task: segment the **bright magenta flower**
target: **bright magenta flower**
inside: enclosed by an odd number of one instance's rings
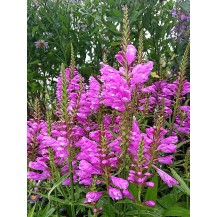
[[[153,70],[153,63],[154,62],[150,61],[145,64],[139,64],[134,67],[131,73],[132,77],[130,80],[130,83],[133,85],[140,83],[142,84],[148,80],[148,77],[151,73],[152,68]]]
[[[123,190],[123,195],[127,198],[133,200],[135,200],[134,196],[127,190]]]
[[[116,178],[118,177],[111,176],[110,178],[113,184],[117,187],[121,189],[125,189],[126,190],[129,186],[129,185],[128,181],[125,180],[121,178]]]
[[[172,158],[173,160],[173,156],[163,156],[165,157],[161,157],[157,159],[158,162],[164,164],[173,164]]]
[[[122,195],[121,191],[117,189],[110,186],[109,185],[108,190],[109,196],[114,200],[118,200],[122,199]]]
[[[137,52],[136,48],[132,45],[128,45],[126,51],[126,59],[129,66],[136,60],[136,52]],[[117,55],[115,55],[115,57],[121,65],[122,65],[124,61],[123,52],[124,51],[119,51]]]
[[[116,56],[115,54],[115,57],[121,65],[122,64],[123,64],[124,59],[123,56],[123,52],[121,51],[120,50]]]
[[[174,185],[178,185],[179,183],[178,181],[173,178],[165,172],[156,167],[157,166],[151,165],[154,167],[161,178],[168,186],[168,187],[172,187]]]
[[[86,194],[86,198],[84,202],[85,203],[94,203],[98,201],[104,192],[89,192]]]
[[[137,60],[136,59],[136,52],[137,52],[136,48],[132,45],[128,45],[127,47],[126,54],[126,59],[128,63],[128,65],[131,65],[133,61]]]
[[[143,202],[143,204],[148,205],[146,206],[151,206],[152,207],[156,205],[156,203],[154,201],[151,200]]]

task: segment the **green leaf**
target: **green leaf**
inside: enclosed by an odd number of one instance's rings
[[[48,199],[50,199],[50,195],[54,189],[58,187],[62,182],[70,176],[69,172],[68,174],[66,174],[59,179],[54,185],[48,193]]]
[[[34,65],[40,63],[40,60],[36,59],[38,60],[35,60],[27,64]]]
[[[176,205],[172,207],[167,210],[163,213],[163,216],[167,217],[166,216],[186,217],[190,217],[190,210],[184,208]]]
[[[110,12],[112,12],[114,16],[118,17],[122,17],[122,12],[120,10],[114,9]]]
[[[36,205],[36,203],[32,208],[28,214],[28,217],[33,217],[34,216],[34,212]]]
[[[91,211],[89,209],[88,212],[88,217],[92,217]]]
[[[140,213],[140,217],[142,214],[142,216],[149,217],[159,217],[161,216],[156,216],[155,213],[147,210],[140,210],[140,212],[138,210],[132,210],[134,211],[130,211],[126,213],[126,216],[134,216],[139,214]]]
[[[133,183],[130,183],[129,186],[129,190],[136,199],[138,196],[138,190],[139,192],[138,186]]]
[[[42,217],[48,217],[52,215],[55,211],[55,208],[53,208],[49,209],[46,213],[45,216]]]
[[[111,203],[110,200],[110,199],[108,196],[103,204],[103,214],[107,216],[108,217],[115,217],[115,212],[114,208]]]
[[[145,11],[143,10],[139,10],[141,11],[135,11],[133,12],[131,17],[130,18],[130,23],[132,23],[136,21],[137,21],[138,17]]]
[[[190,190],[186,183],[184,181],[177,173],[173,168],[170,168],[171,171],[174,177],[178,182],[179,180],[180,186],[178,187],[179,186],[174,186],[177,187],[183,192],[189,196],[190,196]]]
[[[37,213],[37,217],[48,217],[52,215],[55,211],[55,208],[54,207],[50,208],[50,203],[48,203],[46,207],[44,209],[39,211],[39,213]]]
[[[174,206],[183,194],[182,192],[181,192],[175,188],[174,188],[171,193],[165,195],[156,201],[160,204],[160,205],[167,209]]]
[[[34,37],[36,31],[38,31],[39,26],[34,26],[32,29],[32,37]]]
[[[113,46],[117,46],[118,45],[119,46],[121,44],[120,41],[113,41],[113,43],[112,41],[110,45]]]
[[[148,217],[162,217],[162,215],[165,210],[165,208],[164,210],[161,206],[157,205],[154,207],[150,207],[144,206],[140,208],[140,212],[139,212],[138,213],[138,208],[137,208],[134,210],[130,211],[126,213],[126,216],[134,216],[139,214],[140,213],[140,217],[141,216]]]
[[[186,140],[186,141],[178,143],[177,146],[177,148],[179,148],[185,144],[189,143],[190,141],[191,140]]]
[[[156,173],[153,177],[151,181],[154,182],[154,186],[153,188],[149,187],[148,188],[146,193],[145,200],[151,200],[156,201],[157,197],[158,189],[158,174]]]
[[[191,1],[187,0],[185,1],[184,1],[180,3],[179,4],[184,11],[188,13],[190,12],[190,2]]]

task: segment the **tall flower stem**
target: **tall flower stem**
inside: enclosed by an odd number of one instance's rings
[[[187,64],[187,60],[190,49],[190,42],[189,42],[186,48],[182,61],[180,69],[179,80],[177,89],[176,100],[174,105],[173,114],[171,125],[170,132],[170,136],[172,133],[173,129],[175,121],[175,120],[180,103],[180,99],[182,94],[184,81],[185,77],[185,75]]]
[[[127,150],[129,142],[130,127],[131,119],[129,109],[129,104],[125,104],[126,108],[126,109],[121,115],[121,136],[123,140],[122,141],[121,147],[122,149],[122,154],[121,156],[123,160],[123,169],[122,174],[123,172],[123,177],[126,178],[127,174],[125,173],[127,173],[126,169],[128,156],[127,155]],[[128,14],[128,7],[126,6],[124,6],[123,11],[124,15],[123,16],[122,37],[121,47],[122,49],[124,61],[123,62],[123,66],[126,73],[124,75],[126,80],[129,86],[129,80],[130,78],[128,73],[129,71],[129,66],[126,57],[127,46],[128,46],[130,42],[130,37],[129,39],[130,32]]]
[[[67,150],[68,148],[68,164],[70,176],[70,180],[71,196],[71,208],[72,216],[75,217],[76,217],[75,213],[74,200],[74,186],[73,175],[72,160],[72,156],[70,144],[71,144],[70,134],[70,130],[68,113],[67,109],[68,105],[67,96],[67,85],[65,71],[63,64],[61,68],[62,74],[62,99],[61,110],[66,126],[67,137],[68,143]]]
[[[141,193],[142,187],[140,183],[138,186],[138,201],[141,202]]]
[[[164,118],[165,117],[162,116],[158,117],[156,124],[156,130],[154,134],[154,139],[153,144],[151,150],[151,159],[150,159],[148,168],[147,172],[149,172],[152,166],[153,161],[155,158],[156,149],[158,145],[158,141],[160,136],[160,129],[164,120]]]
[[[75,203],[74,198],[74,187],[73,174],[73,170],[71,160],[71,158],[68,162],[70,175],[70,180],[71,194],[71,204],[72,202],[71,209],[72,215],[73,217],[77,216],[75,214],[74,201]]]

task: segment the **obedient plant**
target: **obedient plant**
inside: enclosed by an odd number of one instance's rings
[[[38,117],[28,121],[28,150],[35,150],[29,152],[28,179],[39,181],[47,181],[53,184],[60,179],[62,185],[59,189],[67,199],[70,198],[72,216],[76,216],[75,207],[75,186],[85,186],[87,193],[83,202],[91,207],[95,217],[104,209],[96,205],[102,197],[109,197],[114,201],[128,199],[143,206],[155,206],[157,201],[145,200],[144,189],[153,188],[155,184],[151,179],[156,172],[164,183],[171,187],[180,183],[164,171],[167,165],[172,165],[177,148],[177,144],[185,135],[189,135],[190,107],[185,103],[186,95],[189,91],[189,83],[185,77],[185,64],[188,53],[188,49],[184,56],[184,62],[181,67],[179,77],[173,82],[161,79],[154,82],[150,76],[155,62],[142,60],[141,54],[141,45],[138,49],[139,56],[137,58],[137,49],[129,40],[129,34],[128,9],[124,8],[123,36],[121,49],[115,57],[121,66],[116,69],[105,62],[101,64],[100,75],[95,77],[91,76],[87,83],[75,67],[73,47],[71,66],[65,69],[62,65],[60,76],[57,81],[57,105],[54,114],[55,118],[51,120],[50,116],[45,120]],[[130,187],[131,183],[139,188],[137,196],[132,193]],[[65,186],[70,189],[68,198],[64,192]]]

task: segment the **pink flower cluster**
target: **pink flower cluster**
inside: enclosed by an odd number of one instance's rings
[[[139,128],[138,123],[134,117],[132,131],[130,139],[131,141],[130,145],[128,149],[131,154],[132,154],[133,158],[133,163],[131,166],[132,168],[129,173],[128,180],[136,184],[140,184],[144,186],[155,187],[153,182],[145,181],[153,175],[149,172],[147,170],[150,164],[153,165],[157,163],[166,164],[172,164],[173,155],[169,155],[165,156],[165,154],[170,154],[176,152],[176,147],[175,143],[179,140],[177,136],[173,136],[165,137],[165,136],[168,131],[162,128],[158,130],[155,126],[146,129],[146,133],[141,133]],[[162,180],[171,188],[171,183],[164,179]],[[154,168],[157,168],[157,172],[160,170],[155,166]],[[175,183],[178,184],[178,182]]]
[[[53,175],[52,167],[50,163],[52,160],[61,175],[68,174],[70,170],[68,166],[72,164],[73,172],[73,181],[85,186],[90,190],[86,195],[85,203],[96,204],[102,195],[107,193],[113,200],[120,200],[125,197],[132,200],[136,200],[129,188],[129,183],[133,183],[140,186],[147,187],[154,187],[154,183],[150,180],[155,170],[166,184],[170,187],[179,183],[176,180],[159,168],[159,164],[173,164],[173,154],[177,149],[176,144],[179,140],[180,133],[184,136],[189,133],[190,125],[190,106],[180,106],[176,116],[174,126],[171,134],[169,129],[165,129],[162,125],[155,124],[161,110],[164,119],[171,118],[173,111],[180,80],[178,79],[172,83],[169,83],[165,80],[160,80],[148,85],[149,77],[153,68],[153,62],[149,61],[143,64],[136,64],[136,48],[132,45],[128,45],[125,53],[121,51],[115,56],[121,66],[118,70],[108,65],[104,64],[100,71],[102,74],[96,77],[90,76],[88,85],[84,82],[84,78],[80,75],[76,69],[72,73],[69,68],[65,69],[65,75],[67,87],[67,115],[70,117],[67,124],[63,119],[61,107],[63,98],[63,78],[62,72],[57,81],[57,94],[58,105],[56,113],[60,120],[51,121],[51,128],[49,134],[47,122],[43,120],[39,122],[32,120],[28,121],[28,142],[29,167],[28,178],[35,180],[49,180]],[[131,108],[135,113],[135,117],[130,117],[133,121],[124,126],[129,128],[129,133],[127,141],[122,132],[123,127],[122,122],[124,111],[128,116],[132,115]],[[138,121],[141,116],[137,114],[154,115],[151,125],[144,130],[139,125]],[[122,159],[124,154],[131,160],[126,177],[121,176],[118,172],[123,164],[124,159]],[[189,92],[189,82],[184,80],[181,92],[182,102],[186,99],[185,95]],[[155,201],[146,201],[142,204],[149,206],[155,206]],[[70,177],[61,184],[66,185],[70,185]],[[123,148],[123,144],[128,145],[125,153]],[[31,152],[34,149],[37,153],[32,157]],[[70,158],[72,161],[68,162]]]

